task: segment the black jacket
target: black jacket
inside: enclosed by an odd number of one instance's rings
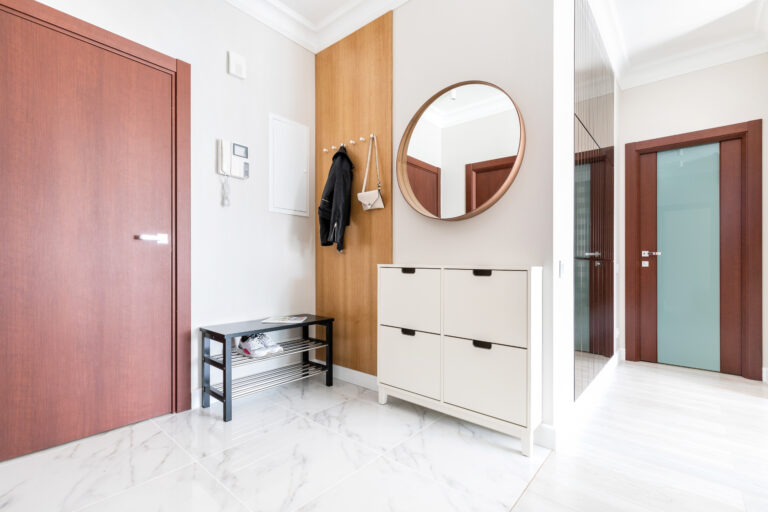
[[[328,178],[324,187],[318,209],[320,232],[320,241],[322,246],[329,246],[336,242],[339,253],[343,250],[343,239],[346,226],[350,224],[351,187],[353,175],[352,171],[354,167],[346,152],[346,148],[342,146],[334,155]]]

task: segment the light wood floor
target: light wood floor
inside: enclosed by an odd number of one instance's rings
[[[654,364],[620,362],[616,369],[608,369],[578,401],[574,426],[569,435],[549,457],[514,508],[514,512],[609,511],[735,511],[768,512],[768,384],[715,373]]]

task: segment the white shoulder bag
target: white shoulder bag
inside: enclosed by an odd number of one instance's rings
[[[365,175],[361,192],[357,194],[357,198],[361,203],[364,210],[379,209],[384,208],[383,199],[381,193],[381,188],[377,142],[375,135],[371,134],[369,141],[369,145],[368,152]],[[377,189],[365,192],[371,160],[371,153],[372,147],[375,153],[377,180]]]

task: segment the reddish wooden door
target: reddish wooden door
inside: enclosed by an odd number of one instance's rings
[[[437,167],[412,157],[407,157],[409,183],[414,194],[423,207],[436,217],[440,217],[440,190],[441,169]]]
[[[613,233],[614,194],[613,189],[613,147],[576,154],[576,165],[583,166],[588,194],[583,193],[589,205],[575,211],[577,226],[580,221],[588,224],[588,226],[577,227],[577,240],[574,248],[576,264],[589,269],[587,273],[588,285],[588,303],[580,305],[588,307],[588,352],[612,358],[614,351],[614,306],[613,277],[614,261],[613,246],[614,242]],[[586,219],[579,219],[580,215],[586,215]],[[576,300],[583,299],[577,296]]]
[[[0,188],[4,194],[0,206],[0,338],[2,345],[0,376],[6,405],[0,419],[0,459],[6,459],[172,411],[172,246],[133,239],[138,233],[172,233],[173,149],[173,74],[0,9]]]
[[[467,213],[478,208],[493,197],[500,189],[510,174],[517,156],[511,156],[485,161],[467,164],[465,165],[466,179],[466,211]]]
[[[658,264],[663,255],[652,256],[661,249],[657,245],[657,166],[658,152],[712,143],[719,143],[719,220],[720,368],[720,372],[761,380],[762,347],[761,236],[761,148],[762,121],[752,121],[739,124],[629,144],[626,148],[626,325],[627,359],[658,362]],[[649,251],[649,256],[642,257],[642,251]]]

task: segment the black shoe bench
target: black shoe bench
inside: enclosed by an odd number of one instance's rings
[[[203,343],[202,360],[203,387],[202,392],[202,408],[210,407],[211,396],[223,403],[223,421],[230,421],[232,417],[232,399],[244,396],[277,386],[325,373],[327,386],[332,386],[333,378],[332,361],[333,318],[304,314],[294,316],[306,316],[306,320],[300,323],[282,324],[268,323],[258,320],[225,324],[200,328]],[[233,350],[233,341],[237,338],[263,333],[291,329],[302,328],[302,338],[279,342],[284,351],[259,358],[245,356]],[[232,379],[232,369],[239,366],[255,364],[292,354],[302,354],[302,362],[300,362],[235,379]],[[325,326],[325,340],[320,340],[309,336],[309,328],[312,324]],[[309,360],[309,351],[325,348],[326,362],[322,364]],[[221,370],[223,374],[222,383],[210,384],[210,371],[211,367]],[[211,340],[223,343],[222,352],[218,355],[211,355]]]

